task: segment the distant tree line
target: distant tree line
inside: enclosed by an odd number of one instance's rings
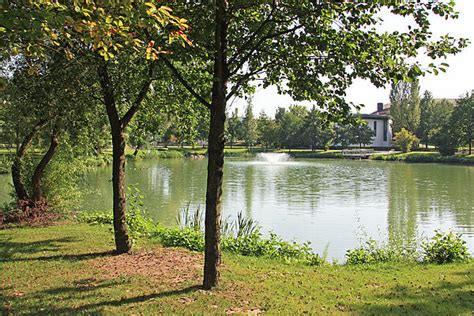
[[[474,98],[473,94],[467,94],[456,100],[435,100],[430,91],[425,91],[422,97],[420,94],[420,90],[418,81],[411,82],[400,82],[392,86],[390,97],[391,104],[390,113],[392,120],[392,127],[395,136],[403,130],[403,135],[407,136],[406,131],[417,137],[413,143],[416,148],[421,143],[426,149],[430,145],[434,146],[444,155],[453,155],[460,146],[467,146],[469,149],[469,153],[472,153],[472,146],[474,131]]]
[[[313,106],[310,110],[301,105],[292,105],[287,109],[279,107],[273,119],[264,112],[261,112],[258,117],[254,117],[252,103],[249,101],[243,116],[239,116],[238,108],[229,115],[226,126],[226,138],[228,145],[232,147],[238,143],[251,147],[257,145],[267,148],[285,148],[290,150],[296,148],[322,149],[326,150],[335,146],[344,148],[354,145],[362,147],[371,144],[375,134],[365,121],[355,115],[351,123],[338,123],[327,120],[324,113]]]

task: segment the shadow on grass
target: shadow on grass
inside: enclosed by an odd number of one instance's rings
[[[74,286],[68,287],[59,287],[49,289],[29,295],[25,295],[21,297],[9,296],[4,297],[4,302],[11,302],[15,301],[15,305],[26,313],[33,312],[36,314],[65,314],[90,313],[97,313],[106,307],[117,307],[130,305],[157,299],[189,294],[202,288],[196,285],[178,289],[173,289],[165,291],[130,297],[123,297],[126,293],[129,282],[122,280],[114,280],[98,281],[93,278],[77,281]],[[20,310],[11,310],[10,308],[9,312],[20,312]],[[52,304],[45,305],[49,300]],[[55,306],[56,302],[60,304]]]
[[[0,259],[0,262],[14,262],[37,261],[70,261],[72,262],[86,260],[115,255],[115,251],[104,251],[100,252],[96,252],[77,254],[62,254],[45,256],[33,257],[8,258]]]
[[[62,245],[61,244],[74,242],[77,239],[70,237],[66,237],[60,238],[51,239],[29,242],[14,242],[9,240],[5,241],[0,241],[0,261],[9,261],[13,256],[24,255],[34,255],[38,253],[47,252],[56,252],[62,249]],[[36,260],[35,258],[30,260]]]
[[[449,315],[469,314],[474,312],[474,293],[472,289],[472,282],[469,280],[462,282],[446,282],[437,286],[427,287],[422,287],[415,284],[394,286],[386,293],[376,296],[378,302],[384,302],[374,304],[356,305],[352,307],[358,312],[362,312],[362,314],[379,315],[408,314],[437,315]]]

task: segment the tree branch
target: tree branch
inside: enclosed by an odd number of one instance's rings
[[[163,56],[160,56],[161,60],[163,60],[166,65],[170,70],[172,73],[185,88],[201,103],[208,108],[211,108],[211,104],[207,101],[199,94],[194,90],[187,80],[183,78],[183,77],[176,67],[168,60]]]
[[[153,79],[153,73],[155,68],[156,62],[151,62],[149,65],[147,73],[147,77],[140,90],[133,104],[130,108],[125,114],[121,120],[122,127],[124,128],[128,125],[135,114],[138,110],[142,102],[146,96],[148,92]]]
[[[261,33],[264,29],[265,26],[271,21],[271,17],[272,17],[276,9],[276,5],[275,0],[273,0],[272,3],[272,9],[268,16],[267,17],[260,25],[249,37],[247,40],[237,51],[230,59],[228,63],[230,65],[232,65],[239,57],[246,48],[250,45],[257,35]]]
[[[303,27],[303,26],[304,25],[300,24],[292,28],[282,31],[274,33],[268,34],[266,36],[262,36],[260,39],[248,52],[239,62],[230,73],[229,76],[230,77],[236,74],[243,65],[248,61],[251,56],[260,46],[265,40],[270,39],[293,32]]]

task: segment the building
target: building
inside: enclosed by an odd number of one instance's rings
[[[369,127],[373,130],[375,135],[372,142],[372,144],[368,146],[378,149],[387,149],[391,148],[392,144],[392,134],[391,123],[389,115],[379,114],[362,114],[361,116],[367,123]]]

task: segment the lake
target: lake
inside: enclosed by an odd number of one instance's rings
[[[453,229],[462,233],[471,251],[474,249],[474,167],[437,164],[415,164],[377,161],[327,160],[318,159],[306,160],[278,161],[226,159],[225,168],[223,206],[223,217],[235,218],[239,211],[259,222],[264,233],[273,232],[288,240],[301,242],[310,241],[313,248],[319,253],[326,251],[329,259],[343,259],[346,250],[358,246],[360,239],[370,237],[380,240],[386,240],[392,235],[406,239],[423,236],[432,236],[435,229]],[[166,225],[175,225],[178,210],[189,205],[193,209],[205,206],[207,160],[186,159],[164,160],[131,162],[127,164],[127,185],[136,185],[144,196],[143,202],[152,217]],[[110,210],[112,205],[111,190],[111,167],[97,169],[86,176],[82,185],[83,197],[80,208],[88,210]],[[0,192],[0,202],[6,201],[9,190],[8,185],[2,185]],[[0,176],[0,183],[10,183],[9,176]]]

